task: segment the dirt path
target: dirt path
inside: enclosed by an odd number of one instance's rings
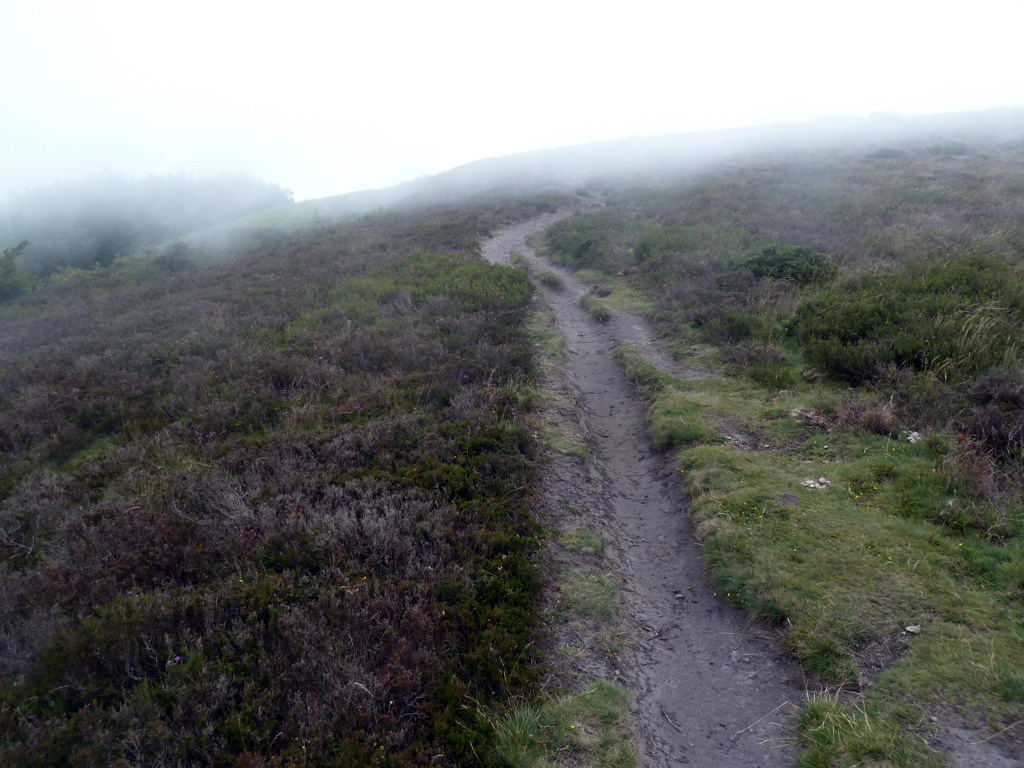
[[[596,509],[620,586],[623,607],[635,632],[629,643],[632,653],[614,671],[636,697],[634,719],[645,766],[769,767],[791,765],[793,755],[785,723],[803,694],[799,670],[781,655],[775,646],[749,626],[743,614],[714,595],[686,514],[677,476],[667,457],[652,449],[646,430],[645,408],[621,372],[611,352],[618,341],[633,342],[651,363],[678,376],[691,376],[658,348],[653,332],[643,318],[620,311],[606,324],[597,323],[577,303],[586,288],[570,274],[556,269],[566,282],[563,290],[543,290],[566,344],[565,375],[590,452],[577,474],[555,467],[539,491],[542,496],[555,494],[583,508]],[[524,241],[568,213],[545,215],[503,230],[483,245],[485,259],[508,264],[511,251],[524,255],[532,272],[551,268]]]

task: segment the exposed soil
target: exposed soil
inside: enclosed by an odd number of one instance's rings
[[[680,367],[658,345],[652,329],[642,317],[618,310],[608,323],[599,323],[577,304],[586,287],[572,275],[551,266],[526,244],[526,238],[571,212],[545,215],[506,229],[484,244],[484,257],[507,265],[511,251],[524,255],[531,272],[553,268],[565,281],[562,290],[544,288],[544,298],[554,313],[557,329],[567,341],[563,380],[551,383],[558,396],[558,419],[576,422],[567,428],[584,436],[590,451],[585,462],[564,456],[549,463],[537,493],[547,509],[572,508],[608,542],[607,574],[618,583],[623,614],[622,653],[613,649],[599,660],[580,654],[580,669],[621,681],[634,695],[634,721],[645,766],[769,767],[791,765],[793,752],[787,721],[804,694],[801,673],[766,633],[750,625],[742,612],[715,595],[690,524],[671,458],[653,449],[647,434],[645,407],[613,359],[613,347],[622,340],[636,345],[651,363],[680,377],[700,374]]]

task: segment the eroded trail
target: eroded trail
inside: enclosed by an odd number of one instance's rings
[[[566,342],[566,375],[590,450],[586,464],[575,479],[563,476],[556,492],[580,504],[600,506],[603,531],[611,551],[626,613],[635,629],[630,659],[615,671],[635,695],[635,721],[645,766],[770,767],[792,764],[786,721],[803,693],[797,668],[781,656],[777,648],[749,627],[744,615],[714,595],[688,522],[678,480],[666,457],[654,450],[647,436],[645,407],[622,374],[611,352],[623,340],[637,345],[651,363],[680,377],[696,373],[680,369],[655,343],[653,332],[643,318],[619,311],[606,325],[595,322],[577,303],[586,288],[570,274],[560,271],[566,287],[544,293]],[[532,272],[553,268],[527,245],[525,239],[567,214],[545,215],[506,229],[484,244],[484,257],[507,265],[511,251],[524,255]]]

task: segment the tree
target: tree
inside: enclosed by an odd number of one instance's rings
[[[28,282],[24,275],[20,274],[17,269],[17,259],[29,244],[26,239],[15,246],[4,250],[2,258],[0,258],[0,303],[13,299],[25,292],[28,286]]]

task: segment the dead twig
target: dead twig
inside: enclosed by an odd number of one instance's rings
[[[970,745],[976,745],[987,742],[999,736],[1003,733],[1015,727],[1024,723],[1024,720],[1019,720],[986,738],[978,741],[970,742],[966,742]]]
[[[681,729],[670,719],[665,710],[663,705],[661,705],[661,711],[667,722],[678,732],[683,733]]]
[[[777,713],[788,705],[793,705],[793,702],[787,700],[760,718],[749,725],[745,728],[735,732],[737,735],[748,731],[765,719]]]

